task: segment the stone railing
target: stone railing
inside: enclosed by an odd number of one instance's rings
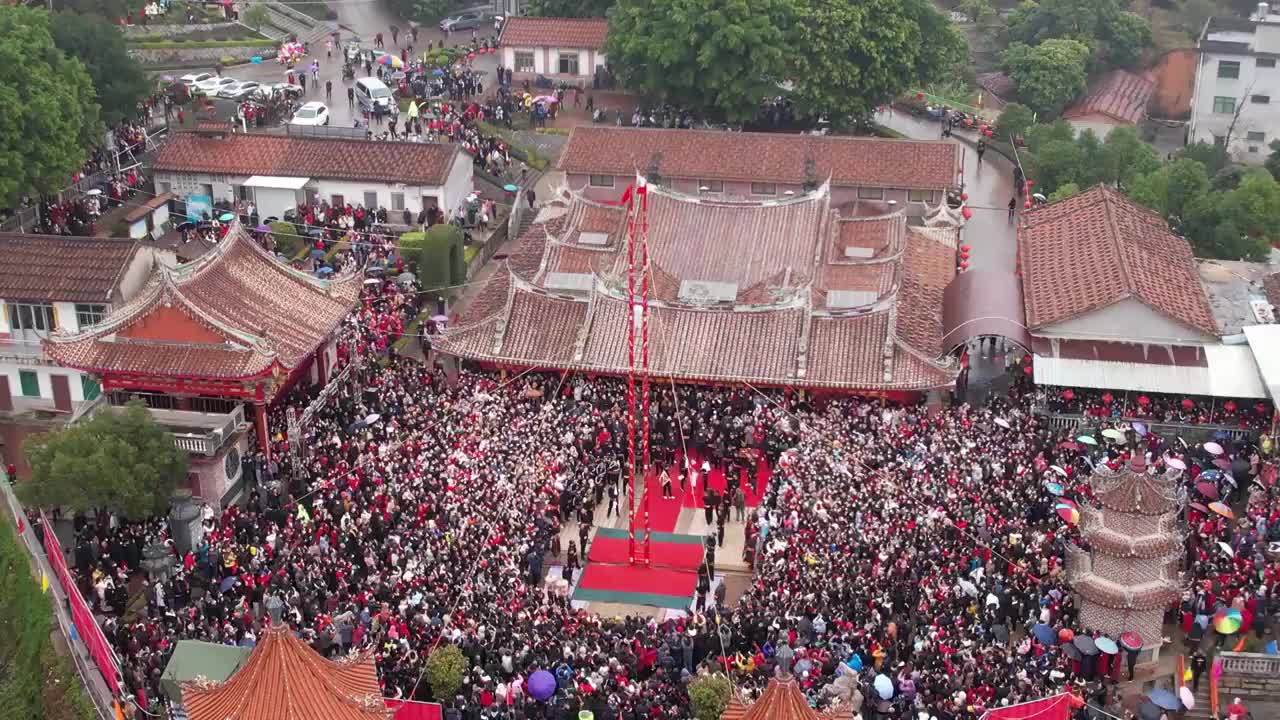
[[[1274,680],[1280,683],[1280,656],[1251,653],[1223,652],[1219,654],[1223,675],[1244,676],[1251,676]]]
[[[1255,719],[1280,717],[1280,657],[1253,653],[1221,652],[1215,660],[1215,665],[1222,671],[1217,680],[1220,706],[1230,703],[1239,697]]]

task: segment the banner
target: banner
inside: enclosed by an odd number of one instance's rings
[[[44,548],[50,564],[59,583],[67,597],[75,630],[87,647],[92,658],[101,672],[108,687],[114,695],[119,695],[119,664],[111,647],[69,572],[63,551],[54,531],[52,522],[42,514],[44,529]]]
[[[982,720],[1069,720],[1071,709],[1071,694],[1063,693],[1048,698],[991,709],[984,715]]]
[[[397,700],[385,697],[384,701],[387,708],[394,711],[393,720],[442,720],[442,705],[435,703]]]

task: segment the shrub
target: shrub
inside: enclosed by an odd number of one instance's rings
[[[426,670],[427,678],[431,688],[433,698],[439,702],[448,702],[462,685],[463,677],[468,668],[468,660],[459,648],[453,645],[437,646],[428,656]]]
[[[699,720],[719,720],[724,711],[727,707],[731,696],[731,686],[729,680],[722,674],[700,676],[689,684],[688,691],[694,715]]]
[[[412,266],[424,290],[432,290],[463,284],[466,274],[465,251],[463,245],[463,233],[457,226],[450,224],[441,224],[430,227],[426,232],[412,232],[403,234],[400,239],[401,252]]]
[[[287,258],[293,258],[301,253],[308,245],[294,224],[284,221],[274,221],[269,224],[272,230],[272,235],[276,245],[276,252]]]

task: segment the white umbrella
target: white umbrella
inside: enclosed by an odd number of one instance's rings
[[[86,194],[93,196],[97,196],[102,194],[102,190],[98,188],[95,188],[88,190]]]
[[[994,423],[1006,429],[1010,429],[1011,427],[1010,423],[1006,420],[1002,418],[995,418]]]
[[[1066,470],[1056,465],[1049,466],[1052,471],[1059,475],[1063,477],[1069,476]]]
[[[373,424],[379,421],[381,417],[380,414],[374,413],[366,416],[364,420],[366,424]]]
[[[382,280],[377,278],[369,278],[364,281],[365,285],[381,284]]]
[[[1217,442],[1207,442],[1202,446],[1206,451],[1215,456],[1223,454],[1224,450]]]
[[[1218,545],[1221,550],[1230,557],[1234,557],[1235,553],[1231,546],[1227,543],[1219,540]]]
[[[894,689],[892,681],[885,674],[878,674],[873,681],[873,686],[880,698],[884,700],[888,700],[893,697]]]
[[[1166,464],[1170,467],[1179,470],[1186,470],[1187,466],[1183,461],[1177,458],[1171,458],[1166,461]]]
[[[1107,438],[1117,442],[1122,441],[1125,439],[1124,433],[1117,429],[1113,428],[1107,428],[1102,431],[1102,435]]]

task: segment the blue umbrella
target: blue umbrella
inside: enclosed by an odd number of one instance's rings
[[[316,271],[322,275],[332,274],[334,272],[334,268],[327,266],[323,266]]]
[[[1214,469],[1210,470],[1207,470],[1201,473],[1199,477],[1203,480],[1209,482],[1215,482],[1222,479],[1225,476],[1221,470]]]
[[[433,77],[434,76],[441,76],[445,74],[443,70],[439,68],[435,68],[432,72]]]
[[[1132,430],[1140,436],[1145,436],[1148,434],[1148,430],[1147,426],[1143,423],[1139,422],[1133,422],[1132,425]]]
[[[506,184],[503,189],[508,192],[515,192],[519,189],[516,185],[512,184]]]
[[[223,579],[220,584],[220,589],[222,592],[226,592],[238,582],[238,577],[234,576],[230,576]]]
[[[326,252],[322,250],[317,248],[311,250],[309,256],[312,258],[323,258]]]
[[[1164,689],[1154,689],[1148,696],[1151,702],[1162,709],[1173,711],[1179,710],[1182,706],[1180,701],[1171,691]]]
[[[873,687],[882,700],[888,700],[893,697],[894,691],[893,683],[886,675],[880,674],[875,677],[873,683]]]
[[[1056,644],[1057,634],[1048,624],[1040,623],[1033,627],[1033,634],[1040,643],[1047,645],[1051,645]]]
[[[1051,495],[1060,496],[1065,492],[1063,486],[1058,483],[1051,482],[1044,484],[1047,490]]]
[[[845,664],[851,669],[856,672],[860,672],[863,668],[863,661],[861,656],[855,653]]]

